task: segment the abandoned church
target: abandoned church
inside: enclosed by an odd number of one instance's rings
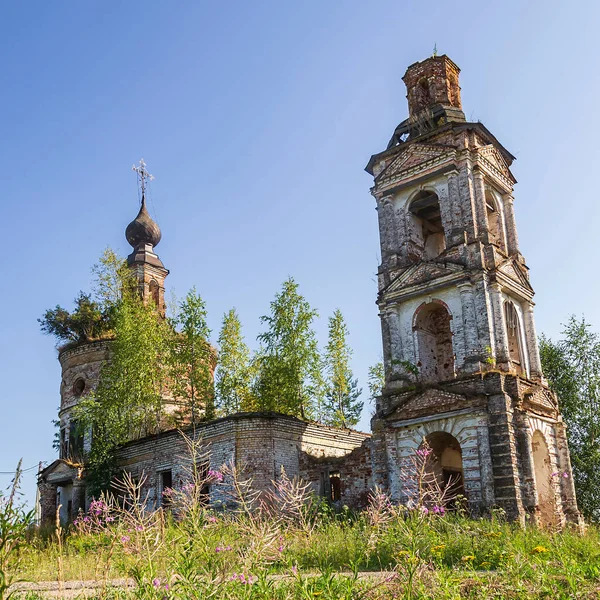
[[[382,331],[385,383],[372,419],[372,434],[334,428],[275,413],[242,413],[202,423],[193,430],[210,448],[209,468],[215,469],[232,459],[249,467],[257,489],[266,489],[282,470],[311,483],[316,493],[349,506],[362,506],[377,485],[399,503],[406,503],[412,482],[404,475],[411,459],[426,442],[436,459],[435,475],[441,486],[452,484],[465,498],[473,514],[480,514],[500,506],[511,519],[523,521],[528,514],[539,522],[579,522],[565,429],[556,400],[542,373],[533,315],[533,294],[526,263],[519,250],[513,202],[512,156],[480,122],[467,122],[462,109],[458,67],[446,56],[434,56],[408,67],[405,76],[409,116],[396,128],[386,149],[372,156],[365,170],[373,177],[381,247],[377,299]],[[86,438],[75,435],[71,421],[74,407],[99,381],[101,367],[109,358],[111,341],[95,341],[58,351],[62,372],[60,414],[61,456],[38,475],[42,520],[52,520],[59,505],[65,521],[89,504],[84,469],[67,460],[77,445],[85,450]],[[124,444],[118,451],[118,465],[136,477],[146,476],[145,490],[155,506],[161,505],[163,489],[183,484],[184,443],[178,430],[169,430]],[[126,236],[133,249],[127,260],[144,298],[164,311],[164,285],[168,272],[155,251],[162,233],[147,211],[143,197],[138,217],[127,227]],[[210,502],[220,499],[217,485],[206,491]]]

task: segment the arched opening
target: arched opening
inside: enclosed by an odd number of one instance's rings
[[[158,284],[155,280],[151,280],[149,284],[149,288],[150,296],[156,307],[160,307],[160,288]]]
[[[445,306],[435,301],[421,306],[416,312],[415,329],[417,337],[420,373],[423,381],[443,381],[455,377],[455,363],[452,342],[452,333],[450,325],[451,315]]]
[[[489,230],[490,242],[495,245],[503,251],[506,251],[504,235],[503,215],[499,203],[491,192],[488,189],[485,194],[486,210]]]
[[[409,208],[409,213],[412,223],[413,237],[416,244],[425,258],[434,258],[440,255],[446,249],[446,245],[444,231],[442,223],[438,196],[433,191],[423,190],[418,193],[411,202]]]
[[[514,303],[510,301],[506,301],[504,305],[505,320],[507,329],[509,356],[510,361],[514,368],[521,374],[525,373],[525,367],[523,350],[521,342],[521,326],[519,316]]]
[[[553,487],[552,474],[552,470],[549,451],[545,438],[541,431],[537,430],[533,433],[532,440],[532,445],[534,469],[534,476],[538,500],[538,505],[540,513],[540,517],[543,524],[550,524],[554,522],[555,518],[555,495]]]
[[[420,79],[415,87],[415,105],[418,111],[426,108],[431,105],[432,101],[429,82],[428,82],[427,78],[424,77]]]
[[[440,431],[429,434],[425,439],[426,444],[431,451],[432,460],[427,461],[427,467],[429,475],[429,484],[440,497],[438,501],[442,501],[446,506],[451,507],[455,505],[457,496],[464,496],[464,482],[462,458],[462,452],[460,444],[456,438],[447,432]]]

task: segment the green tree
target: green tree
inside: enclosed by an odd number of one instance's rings
[[[273,410],[306,419],[312,417],[322,391],[322,382],[320,370],[320,358],[316,338],[311,325],[318,314],[298,291],[298,284],[290,278],[283,283],[282,289],[271,303],[271,315],[261,316],[261,322],[267,326],[267,331],[257,336],[262,345],[259,354],[259,374],[256,387],[259,407],[263,410]]]
[[[209,342],[211,332],[207,324],[207,313],[204,301],[194,287],[188,293],[183,301],[179,303],[177,312],[173,321],[179,335],[172,336],[172,346],[171,363],[173,370],[171,378],[174,384],[172,392],[176,397],[184,402],[184,416],[190,415],[193,426],[202,418],[209,419],[214,418],[214,392],[212,371],[214,360],[214,354]]]
[[[368,378],[369,398],[372,402],[376,401],[377,397],[381,395],[385,382],[385,371],[383,363],[381,361],[368,368]]]
[[[237,412],[252,410],[255,404],[252,392],[252,384],[253,376],[249,348],[245,343],[241,331],[241,325],[237,311],[233,308],[224,315],[221,329],[218,340],[219,350],[219,356],[216,373],[215,388],[219,415],[226,416]]]
[[[74,416],[88,431],[93,431],[91,447],[87,462],[88,480],[92,496],[108,488],[116,471],[114,452],[118,446],[132,439],[136,439],[157,432],[164,418],[163,398],[167,393],[169,382],[169,372],[172,331],[168,324],[157,312],[152,305],[147,305],[136,293],[126,293],[114,307],[114,326],[115,338],[112,343],[110,360],[102,368],[98,387],[94,393],[80,401]]]
[[[329,319],[328,341],[325,352],[325,367],[327,374],[327,378],[325,386],[325,409],[324,420],[327,424],[339,427],[352,427],[359,422],[364,403],[358,400],[363,390],[358,388],[358,381],[354,379],[350,364],[352,351],[348,344],[347,339],[349,332],[341,311],[337,309]]]
[[[554,342],[545,336],[540,337],[540,352],[544,374],[558,397],[562,413],[566,423],[574,480],[577,493],[578,504],[586,518],[595,521],[600,521],[600,471],[597,467],[600,463],[600,336],[592,331],[589,323],[571,316],[568,322],[564,327],[561,340]]]
[[[41,319],[38,319],[42,332],[56,337],[59,341],[77,344],[111,336],[112,334],[113,323],[110,315],[102,311],[100,305],[92,299],[90,294],[80,293],[74,301],[75,309],[71,312],[58,305],[53,309],[47,310]]]

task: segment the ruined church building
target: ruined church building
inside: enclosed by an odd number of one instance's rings
[[[406,468],[425,440],[437,459],[436,475],[442,486],[450,481],[465,497],[473,513],[482,514],[495,506],[505,510],[509,518],[523,521],[528,513],[539,522],[579,522],[565,429],[556,398],[543,377],[533,315],[533,293],[525,260],[519,249],[513,202],[512,156],[482,124],[467,122],[462,110],[458,67],[446,56],[435,56],[409,66],[403,79],[407,89],[408,118],[396,128],[386,150],[372,156],[365,170],[373,176],[381,245],[377,300],[382,329],[385,382],[372,422],[372,436],[301,421],[285,415],[245,413],[201,424],[198,433],[211,445],[211,469],[234,457],[251,467],[257,487],[266,487],[284,466],[289,476],[297,475],[312,483],[316,492],[349,505],[362,505],[376,484],[401,503],[407,500]],[[137,475],[147,474],[149,495],[159,504],[163,487],[177,484],[182,469],[176,458],[183,442],[176,431],[170,431],[129,443],[118,452],[121,466]],[[106,342],[94,342],[58,354],[64,374],[61,390],[61,426],[68,440],[69,414],[84,389],[96,386],[100,367],[107,355]],[[154,250],[161,232],[142,206],[143,227],[130,225],[126,234],[135,251],[128,258],[144,294],[163,306],[165,269]],[[48,518],[60,501],[73,512],[86,505],[85,478],[60,458],[39,474],[43,517]],[[217,488],[211,491],[211,500],[219,499]]]

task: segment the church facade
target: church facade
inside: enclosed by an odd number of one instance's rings
[[[452,481],[475,515],[499,506],[511,519],[524,521],[527,515],[542,523],[579,522],[565,429],[556,398],[543,377],[533,315],[533,292],[526,263],[519,249],[513,202],[512,156],[481,123],[468,123],[462,110],[458,68],[447,56],[434,56],[409,67],[405,75],[409,115],[395,130],[386,150],[372,156],[365,170],[373,176],[381,245],[377,304],[381,318],[385,384],[376,404],[371,435],[304,422],[285,415],[259,413],[234,415],[202,424],[195,432],[211,446],[210,468],[217,469],[230,459],[250,466],[259,489],[265,489],[284,467],[289,476],[297,475],[312,483],[316,492],[351,506],[363,506],[371,489],[378,485],[397,502],[406,503],[409,483],[405,476],[412,456],[426,443],[436,459],[436,474],[442,487]],[[85,475],[68,457],[85,452],[85,439],[76,435],[69,417],[80,396],[97,385],[102,364],[109,359],[110,342],[96,342],[61,351],[61,457],[39,474],[43,519],[51,519],[59,503],[65,519],[86,507]],[[145,475],[148,495],[158,507],[164,487],[182,484],[181,437],[176,431],[168,431],[126,444],[119,452],[120,465],[137,477]],[[141,294],[164,314],[164,282],[168,272],[155,252],[161,231],[147,213],[143,195],[141,211],[125,232],[133,251],[127,261],[136,276]],[[219,500],[216,489],[209,500]]]

